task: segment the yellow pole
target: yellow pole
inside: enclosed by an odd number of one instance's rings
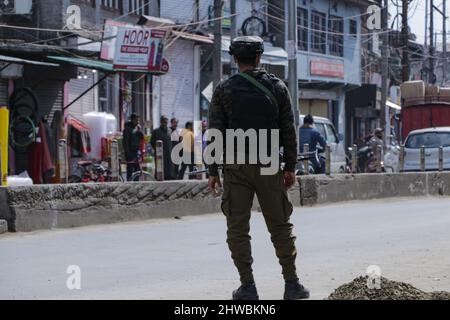
[[[8,168],[8,144],[9,122],[9,110],[5,107],[0,107],[0,161],[1,165],[0,169],[1,177],[0,175],[1,184],[6,186],[7,182]]]

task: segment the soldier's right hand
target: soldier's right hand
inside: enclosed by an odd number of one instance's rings
[[[295,173],[293,172],[288,171],[284,171],[283,174],[283,179],[285,187],[287,190],[291,188],[295,183]]]
[[[210,176],[208,180],[208,186],[210,190],[214,197],[216,197],[220,196],[220,190],[222,186],[221,184],[220,177],[221,176]]]

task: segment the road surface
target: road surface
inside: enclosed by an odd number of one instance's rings
[[[237,274],[231,261],[225,239],[225,221],[221,214],[141,222],[27,233],[5,234],[0,236],[0,299],[223,299],[229,299],[231,290],[238,286]],[[334,288],[366,272],[368,265],[379,265],[384,276],[394,280],[409,282],[424,290],[450,290],[450,198],[422,198],[418,199],[402,199],[344,203],[312,208],[296,208],[293,217],[299,252],[298,266],[302,282],[311,289],[313,299],[324,299]],[[261,299],[281,299],[283,291],[283,284],[278,263],[261,215],[255,212],[252,221],[252,229],[255,277]],[[81,271],[81,290],[68,290],[66,284],[69,265],[78,265]]]

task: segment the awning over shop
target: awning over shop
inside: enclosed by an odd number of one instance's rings
[[[61,56],[48,56],[49,59],[63,62],[78,66],[89,68],[102,71],[110,72],[114,72],[113,66],[112,63],[97,60],[78,58],[67,57]]]
[[[287,53],[284,49],[279,47],[275,47],[270,43],[264,41],[264,52],[261,59],[261,63],[263,64],[278,65],[288,67],[288,57]],[[223,36],[222,39],[222,62],[229,63],[230,61],[230,56],[228,52],[230,44],[230,38]]]
[[[81,132],[88,132],[90,128],[81,121],[77,119],[72,116],[73,117],[68,118],[67,120],[67,124],[72,126],[77,130]]]
[[[214,43],[213,38],[206,36],[190,33],[186,32],[176,31],[172,31],[172,34],[182,39],[193,41],[200,43],[207,44],[212,44]]]
[[[48,56],[49,59],[63,62],[71,64],[82,67],[89,68],[102,71],[109,73],[120,72],[143,73],[155,74],[155,71],[136,70],[122,69],[113,68],[113,64],[106,61],[89,59],[58,56]]]
[[[59,67],[59,65],[55,63],[51,63],[38,61],[31,60],[18,58],[9,56],[1,55],[0,56],[0,62],[14,63],[17,64],[27,64],[44,66],[55,67]]]
[[[386,101],[386,105],[391,108],[397,110],[401,110],[401,106],[398,105],[392,102],[388,101]]]

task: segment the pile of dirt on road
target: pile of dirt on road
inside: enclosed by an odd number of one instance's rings
[[[387,279],[382,276],[380,280],[380,289],[375,288],[371,289],[367,286],[367,276],[363,277],[359,277],[350,282],[339,287],[327,298],[330,300],[450,300],[450,292],[434,292],[428,293],[418,289],[409,284],[401,282],[393,281]]]

